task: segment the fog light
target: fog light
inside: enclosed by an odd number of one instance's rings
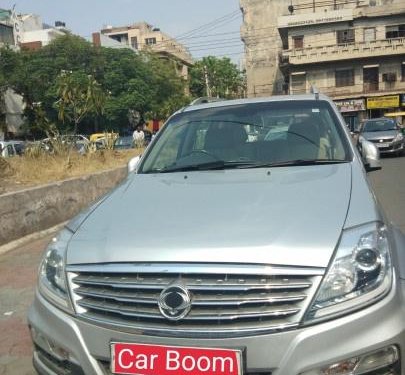
[[[393,345],[388,347],[369,353],[341,361],[321,368],[308,371],[302,373],[299,375],[351,375],[370,374],[374,371],[385,368],[388,369],[399,361],[399,352],[396,346]],[[394,375],[396,372],[389,372]]]
[[[379,369],[387,366],[393,364],[399,360],[399,352],[396,346],[391,346],[386,348],[385,348],[367,355],[363,356],[359,364],[356,368],[356,374],[359,374],[373,370]]]
[[[352,374],[359,360],[358,358],[352,358],[352,359],[337,363],[327,367],[327,368],[321,370],[321,374],[324,375],[341,375]]]
[[[59,346],[40,332],[33,327],[31,327],[30,331],[33,342],[50,355],[56,358],[57,360],[62,361],[69,360],[70,355],[69,352]]]

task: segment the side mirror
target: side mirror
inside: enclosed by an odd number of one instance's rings
[[[141,158],[141,155],[139,155],[130,159],[127,166],[128,170],[128,173],[135,171]]]
[[[368,141],[365,138],[361,137],[359,138],[360,150],[363,158],[363,162],[365,166],[366,171],[368,172],[372,171],[379,170],[383,167],[381,167],[380,157],[380,153],[377,147],[373,143]]]

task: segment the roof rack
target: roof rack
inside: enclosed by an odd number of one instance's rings
[[[195,105],[208,103],[221,101],[226,100],[222,98],[210,97],[200,97],[191,102],[190,105]]]

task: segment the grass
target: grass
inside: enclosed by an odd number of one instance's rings
[[[0,194],[25,188],[89,174],[119,167],[125,166],[131,158],[141,153],[143,149],[132,149],[130,150],[117,151],[111,150],[102,150],[84,155],[81,155],[75,152],[63,152],[59,154],[49,154],[44,152],[34,155],[27,155],[5,159],[0,157]]]

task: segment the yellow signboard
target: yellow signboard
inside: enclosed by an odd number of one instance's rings
[[[367,98],[367,109],[393,108],[398,107],[399,107],[400,103],[399,99],[399,95],[394,95],[390,96],[376,97],[371,97]]]

